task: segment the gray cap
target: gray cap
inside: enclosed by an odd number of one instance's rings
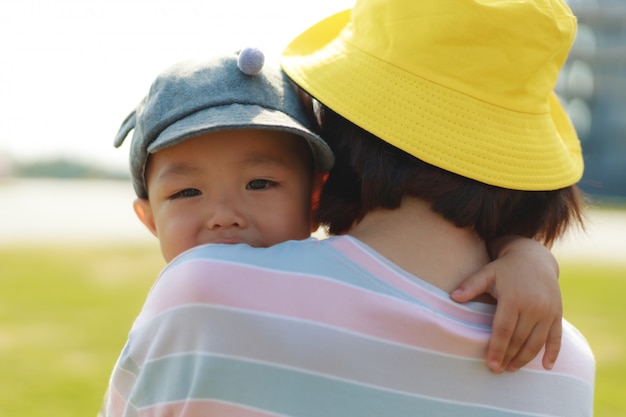
[[[278,68],[263,66],[263,55],[257,50],[248,48],[239,53],[217,57],[204,61],[187,61],[178,64],[161,73],[153,83],[147,96],[124,121],[115,139],[114,146],[119,147],[134,128],[130,152],[130,163],[133,186],[138,197],[147,198],[145,171],[149,155],[185,140],[209,132],[240,129],[266,129],[290,132],[303,137],[311,148],[316,167],[321,170],[330,170],[334,161],[332,151],[322,139],[310,130],[310,122],[293,86],[285,75]]]

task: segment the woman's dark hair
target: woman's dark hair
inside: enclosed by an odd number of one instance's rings
[[[336,162],[320,195],[317,219],[329,234],[344,234],[369,212],[375,209],[394,209],[399,207],[403,198],[407,196],[415,197],[431,203],[433,211],[440,214],[458,227],[472,229],[484,240],[506,235],[518,235],[536,239],[549,246],[574,222],[583,225],[580,189],[574,186],[552,191],[523,191],[507,189],[489,185],[450,172],[424,162],[365,131],[326,107],[322,106],[317,118],[321,128],[321,133],[335,154]]]

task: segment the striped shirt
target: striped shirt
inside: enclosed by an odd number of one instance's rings
[[[456,304],[447,293],[405,272],[354,238],[343,236],[320,240],[291,241],[268,248],[252,248],[246,245],[204,245],[181,254],[165,268],[150,292],[114,370],[109,389],[107,416],[235,416],[248,417],[297,416],[301,417],[472,416],[592,416],[595,360],[585,338],[565,321],[561,353],[552,371],[543,371],[539,357],[518,372],[495,375],[489,371],[484,362],[495,306],[478,303]]]

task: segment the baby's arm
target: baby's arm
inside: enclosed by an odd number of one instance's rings
[[[488,293],[498,300],[493,325],[493,333],[489,342],[487,356],[487,365],[493,372],[515,371],[533,359],[545,344],[545,350],[542,363],[545,369],[551,369],[560,351],[562,327],[562,304],[560,288],[558,282],[559,269],[557,261],[546,247],[534,240],[513,236],[494,239],[488,243],[489,249],[496,259],[468,278],[452,293],[452,298],[458,302],[466,302],[483,293]]]

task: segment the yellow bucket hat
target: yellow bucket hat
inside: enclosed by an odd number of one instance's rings
[[[349,120],[391,144],[428,163],[469,178],[499,187],[521,190],[554,190],[575,184],[582,177],[583,165],[580,143],[570,120],[553,91],[561,67],[566,59],[576,32],[576,18],[561,0],[357,0],[355,8],[331,16],[309,28],[288,45],[281,58],[281,66],[292,80],[315,98]]]

